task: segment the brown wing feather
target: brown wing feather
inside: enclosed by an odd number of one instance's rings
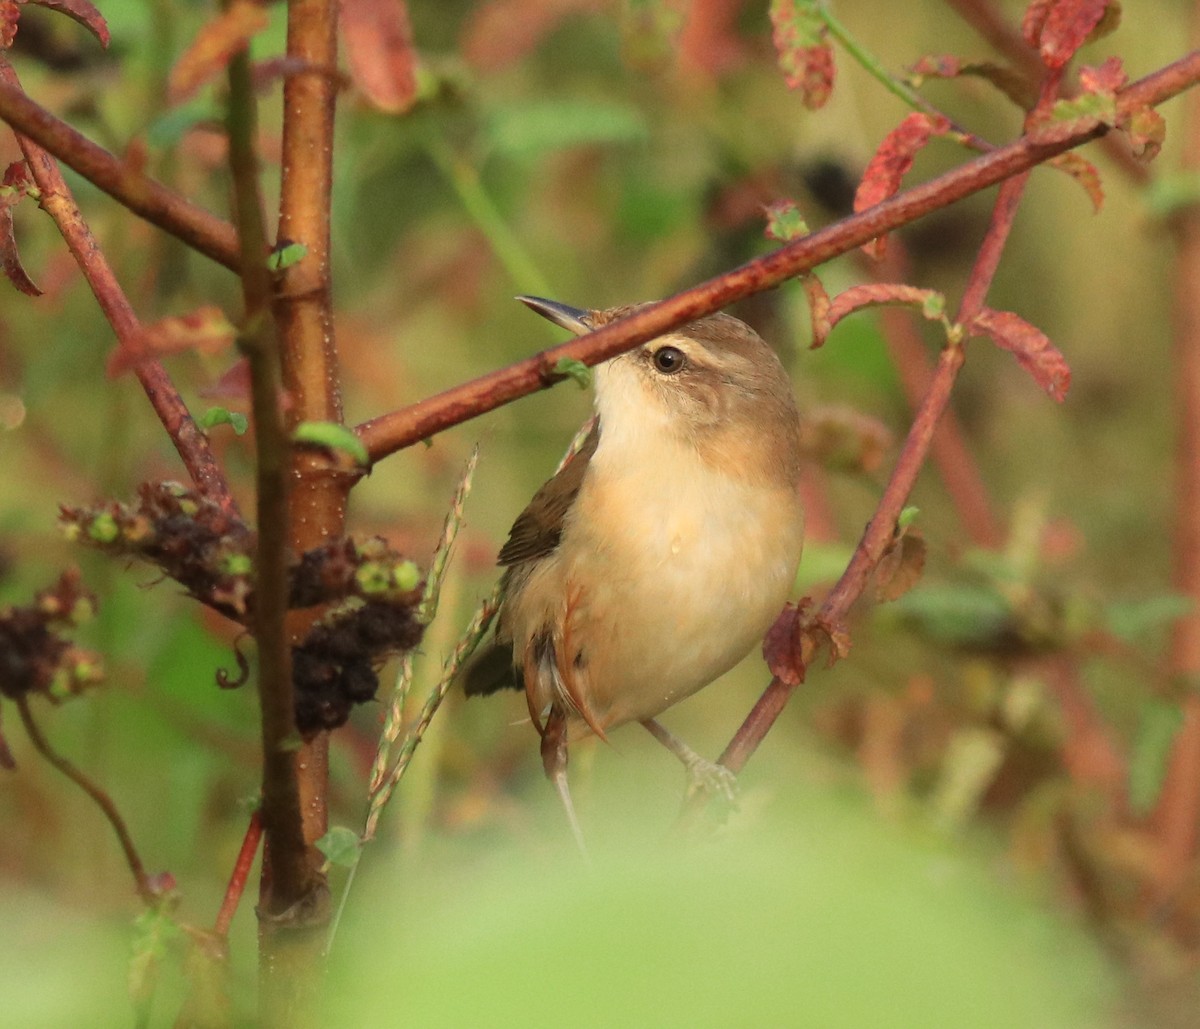
[[[507,541],[499,553],[498,564],[507,567],[544,556],[553,552],[560,542],[565,518],[571,508],[580,489],[590,460],[598,445],[600,429],[598,421],[589,433],[580,449],[562,469],[539,489],[525,509],[514,522]]]

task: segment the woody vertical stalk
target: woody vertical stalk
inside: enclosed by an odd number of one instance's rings
[[[342,421],[341,391],[333,323],[330,261],[330,217],[334,116],[337,82],[337,0],[290,0],[287,53],[301,70],[289,75],[284,88],[284,120],[279,242],[301,244],[306,252],[302,260],[283,271],[276,284],[274,311],[281,350],[283,383],[288,399],[287,420],[290,428],[303,421]],[[321,456],[299,451],[292,456],[288,537],[295,552],[302,552],[343,533],[346,499],[353,477],[341,475]],[[300,779],[305,838],[311,844],[327,829],[327,738],[323,733],[305,744],[301,752]],[[288,625],[294,639],[308,626],[300,616]]]
[[[267,250],[255,144],[255,104],[248,57],[244,52],[233,57],[229,65],[230,100],[227,124],[245,313],[239,344],[249,364],[256,439],[257,539],[254,632],[258,644],[262,753],[261,820],[266,843],[260,909],[260,940],[263,974],[262,1022],[272,1025],[304,1025],[293,1003],[299,999],[302,1011],[312,1009],[312,992],[319,977],[315,961],[306,961],[306,942],[318,933],[324,884],[303,832],[299,783],[299,740],[295,726],[289,642],[285,630],[287,603],[288,444],[281,411],[280,356],[270,312],[272,284],[266,263]],[[287,988],[268,988],[286,978]]]

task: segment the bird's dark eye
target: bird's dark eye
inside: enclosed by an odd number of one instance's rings
[[[680,371],[685,365],[685,354],[679,349],[672,346],[662,346],[652,354],[652,359],[655,369],[664,374],[674,374]]]

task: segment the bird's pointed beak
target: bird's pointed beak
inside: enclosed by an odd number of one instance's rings
[[[591,331],[591,312],[554,301],[533,296],[523,295],[515,297],[537,313],[556,324],[578,335]]]

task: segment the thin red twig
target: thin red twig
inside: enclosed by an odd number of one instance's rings
[[[222,938],[227,937],[234,917],[249,880],[249,875],[257,853],[262,834],[262,825],[260,813],[256,808],[250,819],[220,908],[214,924],[213,933]]]

